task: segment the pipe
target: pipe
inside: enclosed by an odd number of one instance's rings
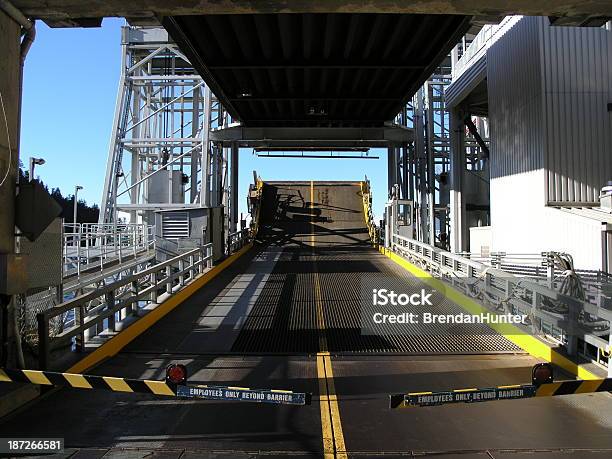
[[[24,66],[26,57],[34,41],[36,36],[36,32],[35,23],[31,21],[31,26],[29,29],[25,29],[26,31],[24,38],[22,40],[20,50],[20,63],[22,70]]]
[[[23,15],[20,10],[19,10],[7,0],[0,0],[0,7],[5,13],[19,24],[20,24],[22,28],[28,31],[33,27],[33,23]]]
[[[29,19],[19,10],[7,0],[0,0],[0,8],[11,18],[21,26],[25,33],[21,43],[20,56],[20,61],[22,68],[23,66],[27,55],[36,36],[36,32],[35,23]]]

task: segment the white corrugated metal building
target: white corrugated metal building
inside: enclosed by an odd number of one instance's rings
[[[553,27],[543,17],[524,17],[511,22],[474,62],[475,68],[483,68],[480,72],[463,71],[448,91],[452,106],[457,106],[475,84],[470,78],[486,78],[490,132],[490,174],[491,250],[512,253],[536,253],[549,250],[563,251],[572,254],[578,268],[610,270],[606,244],[612,228],[612,214],[604,209],[591,210],[587,208],[599,205],[600,190],[612,176],[612,41],[612,32],[599,28]]]

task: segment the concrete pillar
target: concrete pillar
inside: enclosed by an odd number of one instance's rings
[[[239,227],[238,218],[238,194],[239,158],[239,148],[237,143],[233,143],[231,149],[231,166],[230,173],[231,171],[230,191],[231,195],[230,200],[231,217],[230,224],[230,231],[235,232]]]
[[[2,98],[2,104],[0,108],[0,184],[0,237],[0,253],[14,253],[14,204],[15,188],[19,158],[19,141],[20,97],[20,26],[0,9],[0,71],[0,90]]]
[[[20,34],[21,27],[0,9],[0,94],[1,98],[0,107],[0,254],[10,254],[15,252],[15,210],[14,206],[16,186],[16,180],[19,161],[19,144],[21,97]],[[13,335],[14,311],[10,308],[11,296],[3,295],[0,291],[0,366],[8,366],[15,365],[15,351],[10,344]]]
[[[465,204],[463,197],[464,176],[465,164],[464,131],[464,126],[460,110],[455,108],[450,111],[450,134],[451,138],[450,161],[450,244],[452,252],[459,252],[467,250],[467,240],[469,236],[466,227]]]

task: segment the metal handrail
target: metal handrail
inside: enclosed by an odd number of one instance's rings
[[[573,355],[578,353],[577,337],[596,347],[602,355],[607,354],[612,346],[611,338],[604,339],[599,336],[609,335],[609,326],[598,335],[584,326],[584,318],[588,315],[594,318],[593,323],[612,322],[612,311],[593,304],[587,301],[566,295],[534,281],[453,253],[442,250],[419,241],[393,234],[392,250],[417,262],[428,271],[436,274],[473,297],[474,290],[478,290],[487,302],[504,307],[507,312],[527,314],[532,320],[532,332],[544,334],[565,346],[568,354]],[[550,304],[562,304],[567,310],[559,312],[550,310]],[[558,330],[557,334],[550,334],[549,330]]]
[[[80,277],[82,271],[97,267],[103,269],[106,261],[117,260],[121,263],[125,257],[135,257],[138,253],[155,249],[154,226],[145,224],[131,224],[65,223],[63,234],[63,277],[74,275]]]
[[[205,268],[212,268],[212,244],[207,244],[125,277],[117,281],[75,298],[37,314],[38,327],[39,359],[40,369],[47,369],[50,353],[56,347],[70,343],[75,339],[78,350],[84,350],[86,339],[90,337],[87,331],[94,330],[98,334],[104,329],[115,330],[115,315],[119,312],[119,319],[138,314],[140,301],[145,301],[151,304],[159,303],[159,290],[163,287],[167,296],[171,295],[182,288],[199,274],[203,273]],[[50,336],[50,321],[71,312],[76,316],[74,325],[62,331],[56,336]],[[126,287],[129,288],[118,295],[117,292]],[[90,306],[95,301],[99,302],[94,307]],[[107,327],[103,324],[107,320]]]
[[[516,23],[523,17],[521,16],[508,16],[498,24],[493,24],[485,25],[474,38],[461,57],[456,63],[452,70],[452,80],[455,81],[463,74],[472,63],[478,60],[481,56],[485,54],[487,49],[491,46]]]
[[[361,182],[361,190],[365,221],[366,219],[366,224],[370,238],[373,244],[376,245],[379,243],[379,239],[378,228],[375,223],[372,212],[372,197],[370,189],[370,184],[366,177],[366,180]]]
[[[248,242],[250,238],[249,231],[245,228],[228,234],[228,250],[230,254],[244,247]]]

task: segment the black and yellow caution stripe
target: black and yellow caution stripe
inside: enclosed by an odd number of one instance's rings
[[[30,383],[40,385],[70,387],[80,389],[100,389],[118,392],[139,393],[145,393],[159,395],[176,396],[176,391],[164,381],[130,379],[128,378],[90,375],[32,370],[0,369],[0,382],[13,382]]]
[[[487,388],[469,388],[438,392],[414,392],[389,395],[391,409],[425,406],[433,406],[456,403],[475,403],[499,400],[521,399],[525,398],[554,396],[612,391],[612,378],[605,379],[565,381],[535,385],[528,384],[524,385],[510,385]]]
[[[134,393],[143,393],[156,395],[217,400],[238,401],[279,404],[306,405],[311,403],[311,394],[275,389],[254,389],[242,387],[207,385],[176,385],[169,384],[164,381],[135,379],[127,378],[32,370],[0,369],[0,382],[13,382],[81,389],[99,389],[117,392]]]

